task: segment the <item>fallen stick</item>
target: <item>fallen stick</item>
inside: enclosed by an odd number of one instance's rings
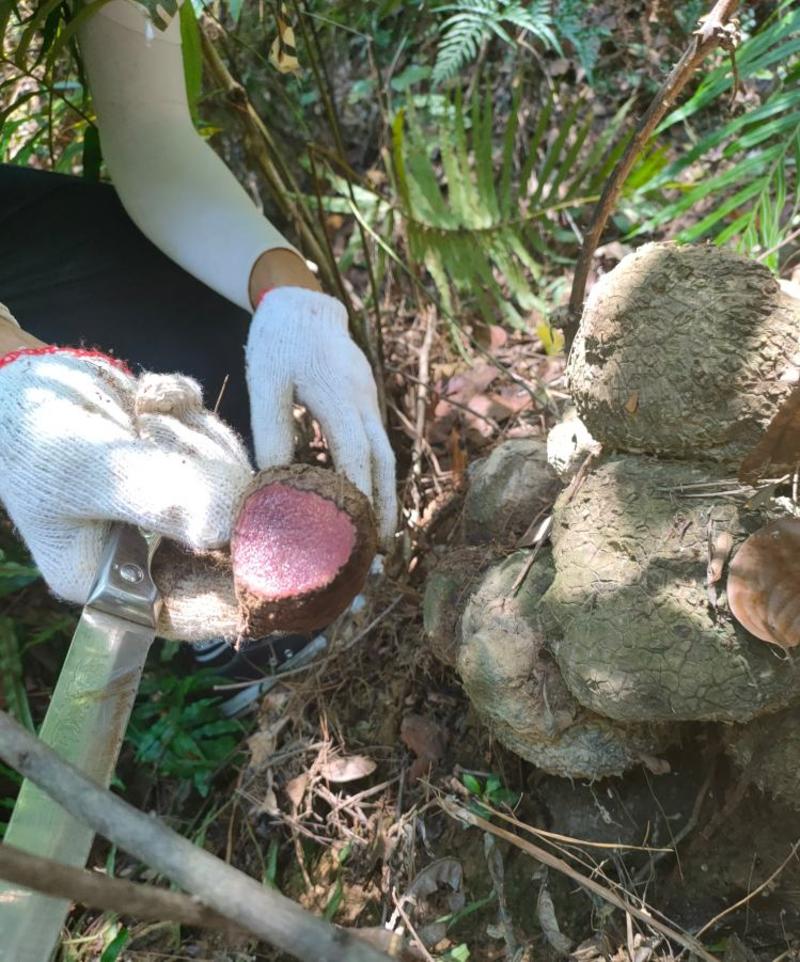
[[[258,882],[183,838],[155,818],[146,815],[89,780],[4,712],[0,712],[0,759],[44,790],[72,815],[121,848],[157,870],[221,915],[258,937],[303,962],[388,962],[388,956],[350,934],[307,912],[278,892],[261,886]]]
[[[40,857],[6,844],[0,844],[0,878],[6,881],[51,897],[73,901],[90,908],[108,911],[140,920],[173,922],[185,925],[228,931],[232,934],[243,935],[243,930],[195,898],[177,892],[115,878],[98,873],[65,865],[51,859]]]
[[[605,186],[593,212],[577,261],[569,303],[568,334],[573,335],[581,315],[586,284],[593,256],[609,217],[615,206],[628,175],[650,136],[707,55],[719,45],[732,52],[736,41],[736,33],[730,29],[730,22],[738,7],[739,0],[717,0],[709,14],[702,19],[686,50],[659,89]]]
[[[707,962],[719,962],[718,958],[706,950],[697,939],[658,920],[609,888],[591,878],[580,873],[565,861],[542,848],[484,819],[449,799],[439,797],[437,801],[441,808],[450,816],[472,825],[507,841],[529,854],[549,867],[567,876],[589,891],[659,932]]]

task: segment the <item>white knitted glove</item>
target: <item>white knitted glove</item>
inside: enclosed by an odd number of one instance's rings
[[[306,407],[319,422],[330,447],[335,467],[371,499],[377,516],[381,541],[386,544],[396,528],[395,458],[381,421],[374,378],[365,356],[348,336],[346,308],[336,299],[314,291],[293,287],[280,287],[266,294],[254,313],[246,349],[247,375],[256,459],[259,468],[283,465],[291,462],[294,450],[293,398]]]
[[[93,352],[48,348],[17,352],[0,359],[0,497],[51,589],[63,599],[83,604],[92,586],[110,521],[126,521],[201,550],[221,546],[229,540],[235,507],[252,474],[247,455],[237,436],[203,406],[199,384],[185,376],[146,374],[136,379],[113,360]]]

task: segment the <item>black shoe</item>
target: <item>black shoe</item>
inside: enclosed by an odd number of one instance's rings
[[[218,677],[241,685],[223,692],[223,699],[218,709],[224,717],[235,717],[244,713],[258,701],[262,695],[277,683],[281,673],[306,664],[324,651],[327,646],[327,640],[324,634],[276,634],[248,642],[244,642],[238,650],[223,640],[216,639],[191,645],[194,667],[212,671]]]

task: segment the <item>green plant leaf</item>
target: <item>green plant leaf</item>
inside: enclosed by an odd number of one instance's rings
[[[100,957],[99,962],[117,962],[121,953],[130,940],[131,934],[127,927],[122,926],[112,940],[104,949]]]
[[[483,787],[480,781],[474,776],[468,773],[464,772],[461,775],[462,782],[469,792],[479,797],[483,794]]]
[[[202,94],[202,81],[203,59],[200,32],[193,4],[188,1],[181,5],[179,15],[184,74],[188,101],[192,117],[196,125],[199,121],[198,112],[198,104]]]

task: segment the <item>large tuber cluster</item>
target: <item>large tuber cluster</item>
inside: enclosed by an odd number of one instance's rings
[[[761,496],[735,479],[740,463],[759,441],[800,375],[800,302],[783,291],[766,267],[719,248],[651,244],[628,256],[591,290],[568,363],[568,383],[580,418],[553,436],[594,453],[574,484],[559,495],[553,508],[552,557],[543,551],[525,578],[508,578],[508,571],[523,564],[513,555],[458,580],[455,568],[433,571],[427,588],[426,619],[435,647],[457,670],[474,705],[502,742],[546,770],[569,775],[598,775],[620,772],[679,736],[683,721],[732,723],[728,742],[737,758],[751,755],[750,723],[766,731],[800,696],[800,664],[793,649],[779,654],[758,637],[789,647],[797,637],[795,610],[796,561],[787,540],[787,568],[779,578],[767,576],[751,549],[798,525],[789,501]],[[758,782],[766,788],[780,763],[776,754],[772,766],[762,766]],[[556,466],[575,475],[572,454]],[[746,613],[737,621],[725,596],[728,582],[733,607]]]

